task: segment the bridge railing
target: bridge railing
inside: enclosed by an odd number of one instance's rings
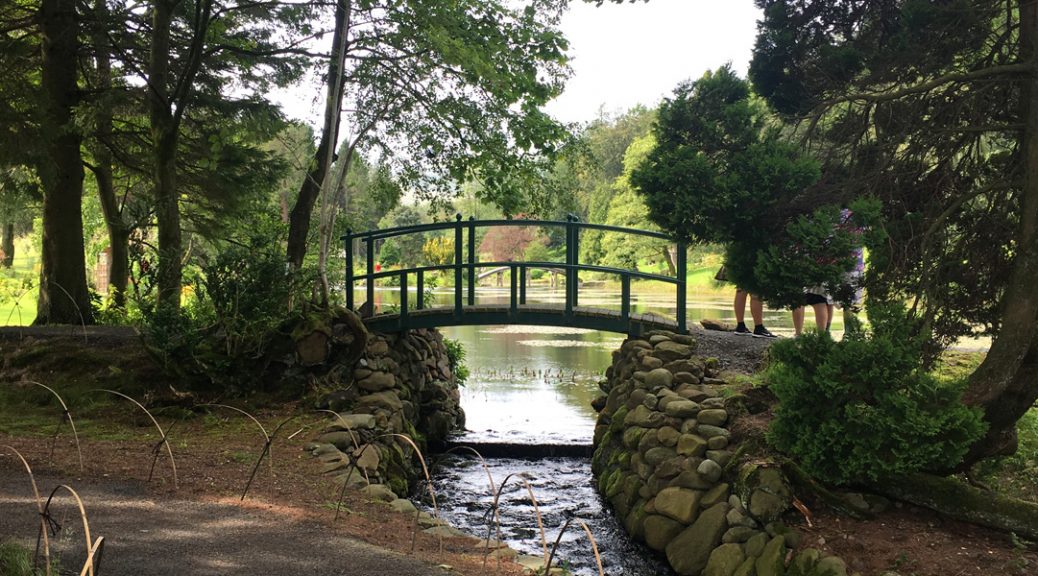
[[[365,283],[367,301],[373,307],[376,280],[397,277],[399,282],[401,320],[404,325],[410,308],[408,291],[410,278],[414,276],[417,292],[416,310],[425,309],[425,275],[434,272],[454,272],[454,315],[462,317],[465,305],[474,306],[477,270],[481,268],[508,268],[510,272],[510,293],[509,308],[512,313],[518,312],[520,306],[526,305],[527,273],[534,269],[562,269],[565,274],[565,315],[572,315],[579,302],[579,276],[581,272],[598,272],[619,276],[621,283],[621,318],[625,321],[631,317],[631,279],[653,280],[676,285],[676,321],[679,331],[686,332],[687,256],[686,244],[659,232],[580,222],[576,217],[570,216],[564,221],[519,219],[513,220],[464,220],[459,213],[454,221],[408,226],[355,233],[349,230],[343,237],[346,255],[346,303],[348,308],[356,310],[354,288],[358,280]],[[659,239],[676,243],[675,277],[642,272],[637,270],[579,263],[580,234],[582,230],[597,230]],[[476,246],[477,229],[502,226],[527,227],[559,227],[565,231],[565,262],[549,262],[479,261]],[[394,237],[445,230],[454,230],[454,263],[381,271],[376,271],[375,262],[376,242]],[[365,274],[354,274],[354,242],[359,241],[365,245]]]

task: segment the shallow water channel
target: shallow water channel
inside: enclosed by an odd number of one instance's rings
[[[595,415],[589,403],[597,393],[597,383],[610,361],[610,353],[622,343],[621,335],[567,328],[516,326],[467,326],[442,329],[446,336],[463,342],[471,375],[461,394],[469,431],[456,438],[459,443],[470,444],[479,450],[480,444],[497,443],[556,445],[591,444]],[[574,518],[571,527],[564,533],[554,563],[567,566],[576,574],[598,574],[593,551],[577,520],[587,524],[595,538],[607,574],[641,576],[671,573],[664,562],[642,546],[632,544],[593,486],[590,458],[487,458],[487,466],[497,488],[509,477],[499,501],[501,539],[524,554],[544,555],[537,518],[527,489],[517,474],[528,482],[539,508],[549,548],[567,519]],[[477,459],[467,456],[447,456],[435,467],[433,482],[441,515],[453,525],[486,538],[493,499],[486,470]]]
[[[598,394],[598,383],[611,361],[611,352],[621,345],[624,335],[562,327],[514,326],[462,326],[441,328],[446,337],[462,342],[471,374],[462,392],[462,405],[467,417],[466,431],[454,440],[479,449],[480,444],[587,445],[591,443],[596,415],[589,402]],[[590,457],[542,458],[487,458],[487,471],[477,459],[461,452],[437,457],[432,479],[440,514],[453,525],[479,537],[498,537],[491,516],[493,497],[488,472],[496,488],[507,480],[499,501],[500,539],[523,554],[545,555],[537,519],[527,488],[519,477],[527,481],[537,501],[549,550],[569,518],[573,523],[563,535],[554,562],[582,575],[598,574],[594,553],[578,521],[586,523],[594,536],[606,574],[632,576],[673,574],[662,557],[631,541],[594,488]],[[707,317],[733,323],[730,293],[689,294],[688,315],[690,324]],[[674,293],[633,293],[632,312],[656,312],[674,317]],[[619,309],[619,291],[581,287],[581,305]],[[476,304],[507,303],[509,296],[508,288],[479,288]],[[527,301],[531,303],[562,303],[564,291],[533,287]],[[764,322],[776,333],[791,332],[789,312],[768,312]],[[375,291],[375,310],[385,310],[399,302],[397,290],[387,287]],[[451,306],[454,292],[447,290],[432,292],[430,306]],[[366,296],[358,290],[357,301],[362,302]]]

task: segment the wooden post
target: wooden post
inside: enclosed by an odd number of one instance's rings
[[[519,305],[526,305],[527,274],[528,274],[526,265],[520,265],[520,277],[519,300]]]
[[[566,217],[566,261],[567,267],[565,271],[566,277],[565,312],[567,316],[571,316],[573,311],[573,286],[575,275],[575,270],[573,267],[575,264],[575,259],[573,255],[573,215],[569,213]]]
[[[517,275],[518,269],[516,265],[510,265],[510,314],[514,316],[518,313],[518,277]]]
[[[455,236],[455,257],[454,261],[455,271],[455,316],[459,318],[462,316],[463,300],[462,276],[463,242],[462,215],[456,213]]]
[[[470,215],[468,227],[468,306],[475,306],[476,269],[475,266],[476,261],[475,246],[475,217]]]
[[[572,274],[573,285],[572,288],[572,300],[574,309],[578,306],[579,298],[579,268],[575,267],[579,265],[579,259],[580,233],[581,229],[579,223],[579,218],[575,214],[573,217],[572,247],[574,268]]]
[[[424,270],[418,270],[417,273],[416,289],[417,293],[417,299],[416,310],[423,310],[425,306],[424,305]]]
[[[406,271],[400,273],[400,316],[399,314],[401,328],[406,328],[406,323],[408,312],[408,283],[407,279],[408,275]]]
[[[352,230],[348,229],[344,240],[345,250],[345,269],[346,307],[352,311],[354,308],[354,287],[353,262],[354,258],[353,249],[354,244]]]
[[[366,272],[367,276],[366,283],[366,302],[370,310],[371,315],[376,314],[374,298],[374,246],[375,242],[373,237],[370,233],[365,239],[367,244],[366,263]]]
[[[684,242],[678,241],[676,246],[677,250],[677,262],[676,266],[677,282],[676,290],[677,294],[677,324],[679,333],[685,333],[687,330],[686,322],[687,322],[686,314],[687,298],[686,292],[687,286],[687,247]]]
[[[625,322],[629,320],[630,316],[630,289],[631,279],[629,273],[621,273],[621,282],[622,286],[621,293],[621,319]]]

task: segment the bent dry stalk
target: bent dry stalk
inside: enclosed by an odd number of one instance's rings
[[[228,405],[213,403],[208,404],[201,404],[201,406],[211,406],[229,409],[240,413],[244,415],[254,422],[259,429],[264,438],[265,443],[268,447],[267,453],[270,470],[273,475],[273,456],[272,451],[269,447],[272,440],[270,434],[268,434],[264,426],[252,415],[244,410]]]
[[[87,574],[90,576],[94,576],[95,572],[95,565],[93,558],[95,549],[94,544],[91,539],[90,528],[85,508],[81,499],[76,491],[67,485],[62,484],[54,488],[47,500],[43,510],[43,515],[49,518],[49,511],[51,503],[59,490],[64,489],[73,496],[77,504],[83,524],[87,558],[81,574]]]
[[[344,498],[346,489],[349,483],[348,481],[354,470],[358,468],[357,463],[357,458],[351,453],[346,455],[351,460],[346,470],[345,478],[336,503],[335,512],[335,519],[337,522],[340,513],[341,503]],[[322,409],[318,409],[317,412],[326,412],[331,414],[337,418],[346,429],[349,436],[354,446],[354,450],[361,450],[361,457],[363,454],[355,433],[346,420],[338,413],[331,410]],[[365,479],[365,482],[370,485],[370,480],[366,472],[363,468],[359,468]],[[370,447],[370,444],[364,448]]]
[[[544,571],[545,574],[550,574],[551,567],[554,556],[560,544],[562,536],[569,527],[574,519],[569,517],[563,525],[552,547],[551,552],[547,559]],[[587,536],[592,547],[592,550],[596,560],[598,570],[600,576],[604,576],[604,572],[603,567],[598,549],[597,544],[589,528],[586,523],[582,521],[577,521],[583,529]]]
[[[497,489],[494,482],[493,477],[487,464],[483,456],[475,449],[469,446],[456,446],[447,450],[446,453],[451,453],[461,450],[466,450],[474,454],[479,460],[484,470],[487,475],[490,488],[490,495],[495,497],[495,503],[488,512],[488,516],[492,516],[492,520],[498,542],[501,542],[500,519],[499,510],[496,504]],[[483,563],[483,569],[486,570],[486,563],[490,553],[491,524],[488,521],[487,530],[486,544],[484,548]],[[499,573],[501,565],[500,555],[497,559],[497,565],[496,569]]]
[[[420,461],[434,510],[434,518],[439,521],[439,513],[432,481],[425,459],[420,449],[414,441],[406,435],[394,433],[381,435],[376,437],[376,439],[386,437],[396,437],[404,440],[413,448]],[[417,527],[417,515],[412,534],[412,552],[414,551],[416,543]],[[442,553],[442,536],[438,536],[438,541]]]
[[[517,476],[526,488],[535,512],[535,516],[540,533],[543,552],[545,558],[546,568],[548,564],[548,549],[546,536],[542,518],[537,500],[529,483],[526,478],[526,472],[509,474],[503,481],[496,494],[492,505],[495,510],[498,508],[500,497],[507,483],[513,476]],[[545,574],[548,573],[546,569]]]
[[[117,391],[106,389],[95,389],[98,391],[110,393],[121,397],[128,400],[145,412],[159,432],[160,436],[160,440],[158,444],[165,445],[171,463],[174,483],[174,488],[178,490],[178,480],[176,466],[172,451],[167,439],[167,431],[164,431],[152,414],[139,402],[127,395]],[[152,470],[154,467],[154,461],[153,459]]]
[[[53,389],[39,382],[28,380],[26,382],[43,388],[49,391],[57,398],[63,409],[63,413],[54,434],[51,445],[51,457],[53,457],[55,443],[60,431],[61,425],[67,417],[71,426],[74,436],[77,451],[80,473],[84,471],[83,458],[81,448],[76,428],[67,405],[59,394]]]
[[[103,536],[99,536],[94,542],[93,546],[89,551],[86,561],[83,568],[80,572],[80,576],[86,576],[89,568],[98,572],[100,571],[101,559],[103,555],[105,540]]]
[[[290,416],[290,417],[282,421],[267,438],[266,442],[253,468],[242,494],[240,501],[244,501],[244,500],[253,481],[264,456],[269,454],[272,443],[283,426],[298,416]]]
[[[43,548],[43,552],[46,576],[51,576],[51,569],[49,543],[49,538],[47,530],[48,517],[45,515],[42,501],[34,475],[30,466],[22,454],[15,447],[8,445],[4,445],[3,448],[11,450],[22,462],[29,476],[33,490],[34,498],[38,511],[40,523],[40,530],[34,557],[33,570],[36,571],[38,564],[40,541],[42,538]]]

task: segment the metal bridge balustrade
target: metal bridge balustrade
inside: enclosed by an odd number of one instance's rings
[[[638,335],[646,331],[661,328],[687,334],[686,301],[687,245],[659,232],[580,222],[577,217],[570,215],[563,221],[514,219],[492,220],[464,219],[458,213],[456,220],[355,233],[349,230],[342,238],[346,254],[346,306],[356,311],[354,289],[358,281],[365,284],[368,314],[363,320],[371,329],[386,332],[454,325],[479,324],[523,324],[569,326]],[[595,230],[655,238],[676,244],[675,277],[646,273],[635,270],[579,263],[580,234],[585,230]],[[480,262],[476,250],[477,231],[481,228],[512,226],[563,229],[566,244],[564,262]],[[375,251],[382,240],[408,235],[454,230],[454,263],[383,271],[375,271]],[[676,285],[676,317],[672,319],[656,314],[631,314],[631,283],[633,279],[655,280]],[[580,272],[599,272],[619,276],[621,287],[619,311],[579,306]],[[565,297],[563,306],[527,304],[527,275],[534,269],[562,271],[565,279]],[[478,269],[506,269],[510,276],[508,306],[476,305],[475,296]],[[452,270],[454,279],[453,307],[430,309],[425,301],[426,274],[443,271],[447,277]],[[400,296],[400,310],[388,313],[376,313],[374,293],[376,280],[398,277]],[[365,247],[365,274],[355,274],[354,250],[357,241]],[[417,289],[416,303],[412,309],[408,294],[411,277]]]

